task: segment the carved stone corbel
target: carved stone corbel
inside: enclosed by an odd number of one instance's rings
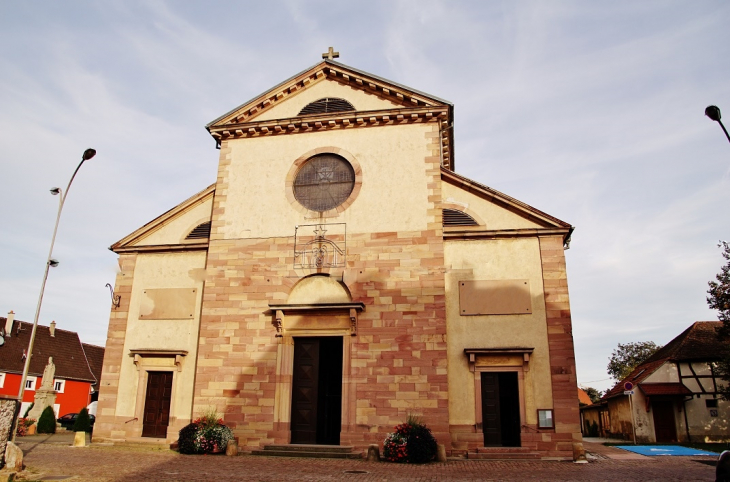
[[[276,329],[276,333],[275,337],[281,337],[283,336],[282,331],[283,333],[283,311],[281,310],[275,310],[274,318],[273,323]]]
[[[358,317],[357,314],[357,310],[353,308],[352,307],[349,311],[350,313],[351,333],[351,336],[356,336],[357,334],[357,321]]]

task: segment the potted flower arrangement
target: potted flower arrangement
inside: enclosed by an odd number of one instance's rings
[[[224,425],[223,421],[218,415],[215,409],[210,409],[190,424],[182,428],[179,433],[179,452],[185,454],[197,454],[220,453],[225,452],[229,442],[234,438],[231,429]]]
[[[384,456],[385,460],[398,463],[424,463],[432,461],[435,457],[437,452],[437,443],[430,430],[419,418],[412,415],[409,415],[405,423],[397,425],[393,433],[388,434],[384,442]]]
[[[35,427],[36,420],[31,418],[24,417],[18,420],[17,429],[17,435],[19,436],[34,435],[36,430],[36,425]]]

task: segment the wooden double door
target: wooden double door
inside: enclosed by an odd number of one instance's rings
[[[148,377],[143,419],[143,428],[142,437],[166,438],[169,424],[169,418],[171,397],[173,376],[173,372],[148,372]]]
[[[291,444],[311,444],[340,445],[342,394],[343,338],[338,336],[329,337],[294,337],[294,359],[292,389],[291,420]]]
[[[521,428],[518,377],[516,372],[481,372],[481,381],[482,421],[484,439],[484,446],[494,446],[517,447],[521,445],[520,426]]]

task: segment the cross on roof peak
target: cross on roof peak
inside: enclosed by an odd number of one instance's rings
[[[327,59],[332,60],[335,58],[339,58],[340,55],[339,52],[334,52],[334,48],[330,46],[328,50],[328,52],[323,53],[322,56],[323,59]]]

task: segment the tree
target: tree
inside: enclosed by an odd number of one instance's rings
[[[73,432],[90,432],[91,430],[90,418],[87,409],[83,408],[79,413],[75,421],[73,428]]]
[[[716,281],[711,281],[708,283],[709,287],[707,301],[709,308],[714,309],[718,311],[718,318],[722,323],[718,330],[718,336],[722,341],[730,340],[730,243],[721,241],[718,247],[722,247],[722,256],[727,262],[716,276]],[[718,389],[724,400],[730,400],[730,352],[718,364],[717,371],[722,380],[726,382],[724,387],[719,386]]]
[[[48,405],[43,411],[38,421],[37,428],[37,433],[56,433],[56,420],[54,412],[52,408]]]
[[[618,382],[627,376],[640,364],[646,360],[662,347],[650,341],[643,342],[634,342],[625,344],[619,343],[617,349],[613,350],[607,369],[608,374]]]
[[[594,388],[590,387],[586,387],[582,389],[588,394],[588,395],[591,400],[592,403],[596,403],[600,400],[602,396],[602,392]]]

